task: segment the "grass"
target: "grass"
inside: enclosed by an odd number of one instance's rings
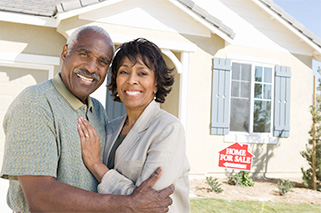
[[[274,202],[252,201],[234,201],[218,199],[210,198],[193,198],[189,201],[191,201],[191,213],[237,213],[241,212],[252,213],[276,213],[274,212],[281,213],[321,213],[321,205],[307,204],[300,204],[280,203]]]

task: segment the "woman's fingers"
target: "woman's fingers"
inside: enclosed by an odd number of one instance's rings
[[[100,138],[94,127],[91,125],[89,121],[82,117],[79,117],[78,120],[78,124],[79,128],[82,132],[85,138],[87,142],[92,143],[96,142],[100,144]]]
[[[85,118],[81,117],[79,117],[78,120],[78,125],[83,133],[84,137],[88,138],[91,134],[92,135],[91,133],[90,135],[90,130],[88,129],[88,125],[86,125],[86,122],[89,123]]]
[[[83,128],[84,132],[88,134],[88,136],[93,137],[94,137],[94,138],[98,136],[98,135],[95,129],[90,123],[89,121],[82,117],[80,117],[81,123],[82,123],[84,127]]]

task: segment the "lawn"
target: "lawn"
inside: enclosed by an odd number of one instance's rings
[[[226,200],[210,198],[191,198],[191,213],[238,213],[242,212],[251,213],[276,213],[274,212],[281,213],[304,213],[302,212],[311,213],[321,213],[321,205],[307,204],[302,204],[278,203],[274,202],[252,201],[244,201]]]

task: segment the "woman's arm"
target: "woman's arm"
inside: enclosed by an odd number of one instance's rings
[[[95,177],[100,184],[102,178],[109,170],[107,166],[101,162],[100,157],[101,149],[100,142],[100,138],[93,126],[84,118],[79,116],[78,121],[78,127],[77,127],[81,142],[82,157],[85,165],[91,172]]]

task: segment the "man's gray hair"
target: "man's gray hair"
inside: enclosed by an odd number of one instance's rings
[[[69,54],[73,47],[75,43],[76,43],[81,32],[88,30],[96,32],[106,36],[107,37],[111,38],[110,37],[106,30],[98,26],[84,26],[75,30],[70,36],[67,40],[66,46],[67,44],[68,48],[68,54]]]

